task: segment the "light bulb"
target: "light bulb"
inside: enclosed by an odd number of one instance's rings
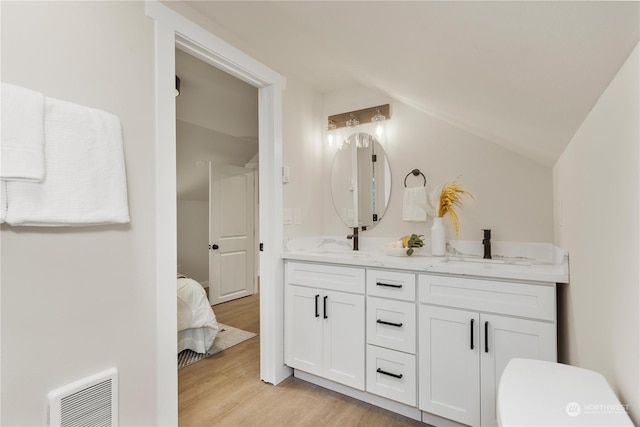
[[[375,128],[375,132],[378,139],[379,140],[381,140],[384,136],[384,123],[386,119],[387,118],[378,111],[371,119],[371,122],[374,124]]]
[[[335,142],[336,142],[337,127],[334,122],[330,120],[328,125],[326,129],[327,133],[327,140],[330,146],[333,147]]]

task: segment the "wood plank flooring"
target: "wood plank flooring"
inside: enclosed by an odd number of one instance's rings
[[[259,380],[259,335],[178,371],[179,397],[179,425],[184,427],[217,426],[278,427],[294,426],[298,427],[335,426],[345,427],[356,426],[377,427],[428,426],[419,422],[291,377],[275,387]],[[259,334],[259,294],[252,296],[214,306],[214,311],[219,322]]]

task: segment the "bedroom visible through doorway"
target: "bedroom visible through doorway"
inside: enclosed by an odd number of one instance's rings
[[[176,48],[176,74],[180,80],[180,94],[176,99],[176,179],[177,201],[177,262],[181,273],[199,282],[207,289],[211,303],[215,304],[254,294],[257,290],[257,249],[258,215],[257,198],[258,176],[258,89]]]
[[[202,286],[200,299],[196,296],[184,297],[184,279],[178,280],[178,333],[180,354],[191,353],[188,343],[200,350],[194,355],[214,353],[233,328],[258,334],[260,326],[258,283],[258,228],[259,220],[258,197],[258,89],[176,48],[175,55],[176,76],[180,79],[179,94],[176,98],[176,134],[177,268],[179,274]],[[221,364],[220,355],[215,354],[186,367],[191,371],[216,369],[211,363]],[[256,336],[249,347],[254,355],[251,359],[256,366],[251,369],[260,370],[260,340]],[[219,320],[199,325],[196,318],[205,311],[211,310]],[[201,344],[183,341],[211,338],[213,330],[213,343],[207,342],[208,351],[203,353]],[[229,347],[220,352],[229,353]],[[242,350],[234,347],[234,352]]]

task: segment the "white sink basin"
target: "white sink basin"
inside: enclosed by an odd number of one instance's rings
[[[312,251],[316,253],[330,256],[337,255],[347,258],[354,258],[358,259],[371,258],[371,254],[366,252],[356,251],[351,250],[353,249],[347,248],[320,248]]]
[[[486,259],[482,258],[462,257],[447,257],[442,261],[450,264],[471,265],[475,264],[488,265],[503,265],[526,266],[530,266],[532,265],[531,261],[508,259]]]

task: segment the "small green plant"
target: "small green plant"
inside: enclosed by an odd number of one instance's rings
[[[411,256],[414,252],[414,248],[420,248],[424,246],[423,235],[410,234],[412,235],[406,235],[401,238],[403,248],[407,248],[406,252],[407,256]]]

